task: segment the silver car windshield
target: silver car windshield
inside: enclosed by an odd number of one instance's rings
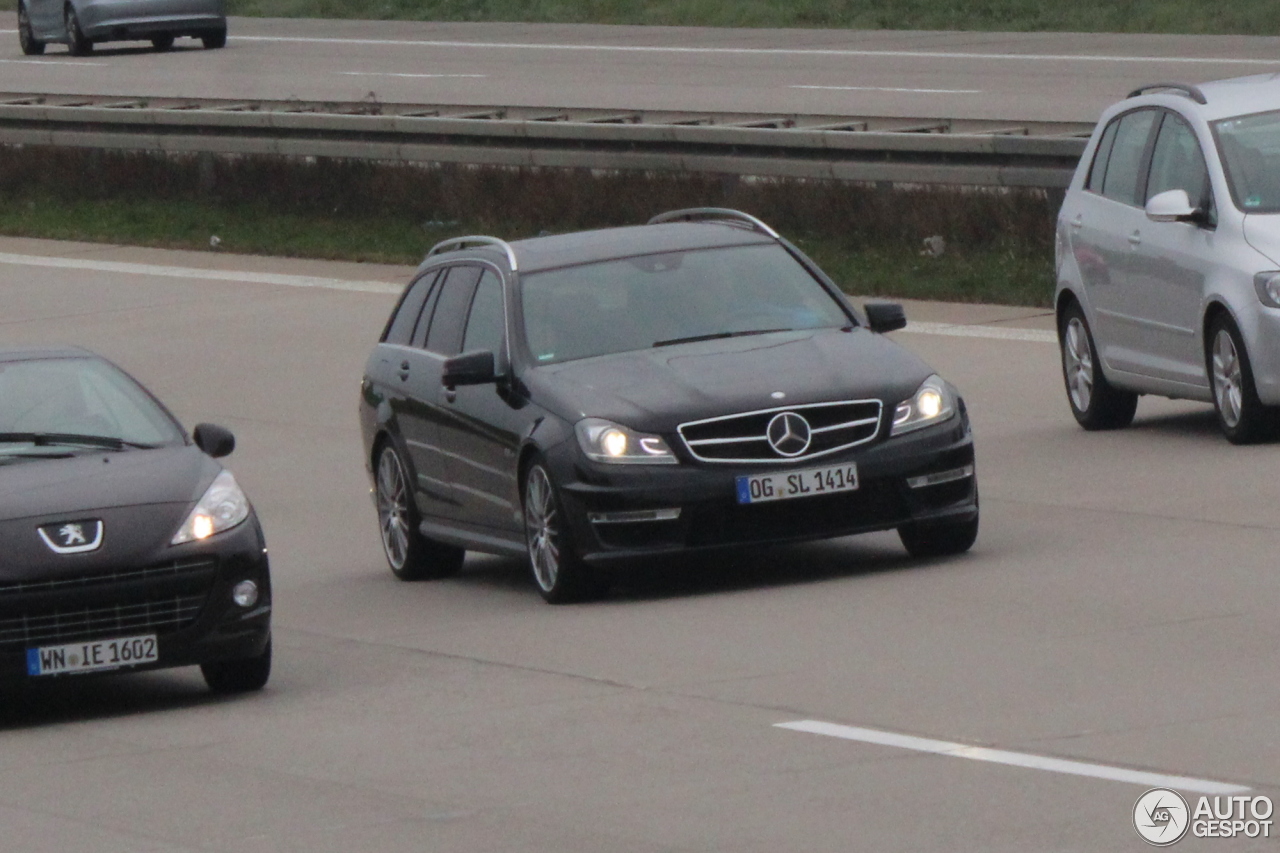
[[[182,432],[162,408],[131,379],[106,362],[91,358],[48,358],[0,363],[0,458],[10,455],[48,455],[80,448],[108,448],[147,447],[183,443]]]
[[[775,244],[684,251],[574,266],[521,276],[521,295],[527,340],[536,363],[545,364],[695,341],[792,330],[849,326],[852,320],[823,286],[784,248]]]
[[[1214,131],[1222,156],[1227,177],[1235,205],[1245,213],[1280,213],[1280,110],[1220,120],[1214,124]]]

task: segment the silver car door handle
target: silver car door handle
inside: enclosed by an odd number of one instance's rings
[[[1083,224],[1083,215],[1077,215],[1072,221],[1071,219],[1070,226],[1074,229],[1078,229],[1082,228]]]
[[[1135,232],[1129,236],[1128,241],[1131,245],[1136,246],[1140,244],[1142,240],[1141,236],[1139,232]]]

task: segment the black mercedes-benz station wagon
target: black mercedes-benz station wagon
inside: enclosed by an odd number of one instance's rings
[[[259,689],[268,681],[271,662],[271,590],[264,538],[253,509],[231,473],[214,460],[234,450],[234,436],[224,428],[201,423],[191,439],[168,410],[135,380],[106,360],[81,349],[0,349],[0,682],[35,682],[76,675],[199,664],[211,690],[227,693]]]
[[[954,388],[913,355],[881,334],[906,324],[900,305],[870,303],[859,313],[813,262],[761,221],[735,210],[699,209],[662,214],[645,225],[505,242],[492,237],[461,237],[434,247],[401,297],[366,365],[359,413],[385,553],[395,575],[405,579],[446,576],[461,568],[465,550],[527,556],[543,598],[558,603],[598,595],[608,585],[611,561],[699,549],[805,540],[894,528],[914,556],[967,551],[978,533],[978,504],[972,436],[964,405]]]

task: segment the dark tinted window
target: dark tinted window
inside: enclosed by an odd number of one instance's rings
[[[1202,152],[1194,132],[1188,124],[1173,114],[1167,114],[1162,123],[1153,151],[1146,196],[1148,200],[1153,196],[1172,189],[1181,189],[1187,192],[1191,204],[1210,209],[1211,195],[1207,169]]]
[[[1086,189],[1093,192],[1101,193],[1108,162],[1119,124],[1119,119],[1115,119],[1107,127],[1100,140],[1086,185]]]
[[[413,331],[436,276],[434,271],[412,282],[402,299],[383,339],[385,343],[404,345],[409,344]]]
[[[488,350],[496,354],[501,350],[505,331],[505,319],[501,281],[494,272],[486,269],[479,282],[472,303],[462,347],[463,353],[475,350]]]
[[[1109,158],[1102,192],[1106,197],[1128,204],[1137,204],[1139,178],[1143,159],[1157,110],[1147,109],[1129,113],[1120,118],[1115,141]]]
[[[426,348],[433,352],[448,356],[456,355],[460,352],[464,326],[475,286],[483,269],[473,266],[459,266],[451,269],[443,284],[431,321]]]
[[[450,270],[446,269],[438,275],[422,309],[413,332],[411,345],[416,348],[424,348],[432,316]]]

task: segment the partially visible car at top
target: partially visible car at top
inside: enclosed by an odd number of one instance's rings
[[[1066,193],[1057,222],[1057,287],[1055,300],[1067,398],[1077,421],[1088,430],[1126,427],[1133,419],[1139,394],[1213,402],[1222,433],[1235,444],[1256,441],[1275,434],[1280,403],[1280,77],[1263,75],[1201,84],[1161,84],[1141,88],[1103,113]]]
[[[973,443],[966,407],[954,388],[911,353],[881,334],[906,324],[900,305],[873,304],[860,314],[813,262],[761,221],[735,211],[704,209],[663,214],[646,225],[505,242],[488,236],[447,240],[432,250],[396,306],[365,367],[359,413],[386,558],[400,578],[439,577],[458,571],[466,550],[526,556],[542,596],[553,603],[598,595],[607,585],[612,561],[721,547],[793,541],[896,528],[912,554],[935,555],[966,551],[975,540],[979,519]]]
[[[200,39],[205,48],[223,48],[227,40],[226,0],[18,0],[18,36],[25,55],[41,55],[48,43],[65,43],[74,56],[92,53],[95,44],[108,41],[147,40],[159,51],[172,49],[176,38],[189,36]]]
[[[191,439],[164,406],[120,368],[86,350],[70,349],[0,349],[0,682],[37,681],[88,674],[199,664],[209,687],[218,692],[252,691],[265,685],[271,669],[271,588],[264,536],[252,507],[233,476],[215,459],[233,451],[235,438],[224,428],[201,423]]]

